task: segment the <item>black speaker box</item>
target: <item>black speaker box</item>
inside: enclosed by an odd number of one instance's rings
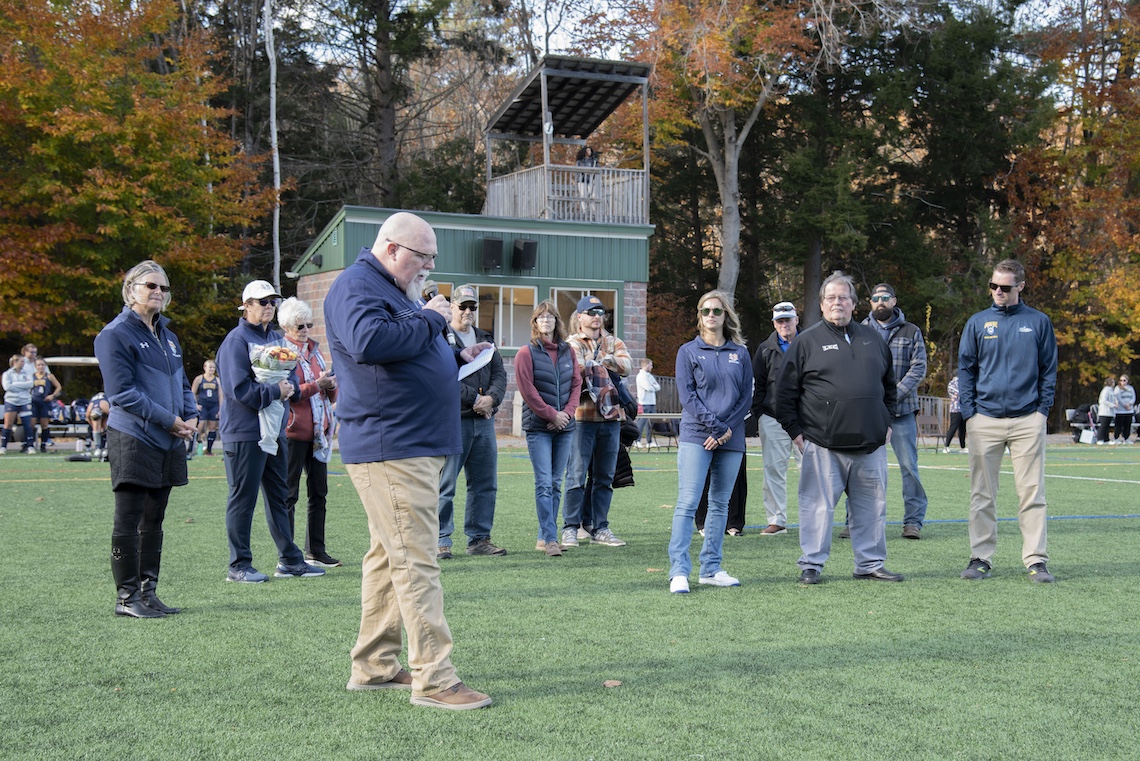
[[[515,239],[512,261],[513,269],[520,270],[533,270],[536,265],[537,241],[524,239]]]
[[[482,263],[482,269],[501,269],[502,265],[502,259],[503,243],[502,239],[494,238],[483,238]]]

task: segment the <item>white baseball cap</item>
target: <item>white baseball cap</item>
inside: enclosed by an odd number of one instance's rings
[[[244,289],[241,302],[245,303],[251,300],[255,300],[270,297],[282,298],[280,294],[276,291],[270,283],[264,280],[253,280]]]

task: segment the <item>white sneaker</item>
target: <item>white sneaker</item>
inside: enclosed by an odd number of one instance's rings
[[[670,593],[677,594],[686,594],[690,592],[689,583],[687,577],[678,575],[671,578],[670,580],[669,589]]]
[[[658,448],[659,445],[655,441],[651,441],[647,444],[649,448]]]
[[[587,542],[591,540],[593,536],[592,533],[583,527],[579,527],[577,530],[576,535],[579,542]]]
[[[945,454],[951,453],[949,447],[944,447],[943,452]]]
[[[968,448],[965,448],[965,447],[960,450],[960,454],[968,454],[969,452]]]
[[[722,570],[717,572],[714,576],[708,577],[703,576],[699,578],[699,583],[705,585],[709,585],[722,587],[739,586],[740,582],[739,579],[732,577]]]

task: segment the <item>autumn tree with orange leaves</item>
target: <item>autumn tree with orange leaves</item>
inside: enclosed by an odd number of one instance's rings
[[[242,257],[241,229],[264,211],[267,199],[256,184],[255,167],[215,125],[223,113],[208,104],[224,84],[210,74],[209,40],[197,30],[182,28],[176,4],[165,0],[60,3],[29,0],[8,4],[0,14],[0,270],[0,334],[13,343],[33,339],[47,352],[90,354],[93,337],[122,308],[121,279],[123,272],[143,259],[155,259],[168,270],[174,292],[170,311],[189,354],[205,357],[214,347],[196,345],[196,335],[212,335],[235,319],[233,286],[225,279]]]
[[[1017,228],[1030,275],[1030,292],[1050,315],[1057,331],[1061,376],[1069,378],[1066,391],[1070,407],[1094,397],[1100,379],[1129,367],[1140,345],[1140,81],[1140,9],[1133,3],[1099,0],[1095,2],[1069,3],[1055,9],[1058,22],[1041,38],[1049,44],[1043,56],[1058,65],[1060,91],[1066,94],[1047,145],[1021,158],[1014,195]]]
[[[741,211],[740,160],[742,150],[766,105],[784,92],[793,71],[801,81],[810,81],[813,71],[840,61],[848,36],[899,23],[902,0],[652,0],[643,4],[633,0],[591,17],[588,25],[599,32],[579,38],[586,47],[602,48],[600,38],[619,43],[634,58],[654,64],[652,116],[657,144],[668,145],[697,130],[703,140],[688,145],[712,167],[720,202],[719,271],[717,288],[735,294],[740,268]]]

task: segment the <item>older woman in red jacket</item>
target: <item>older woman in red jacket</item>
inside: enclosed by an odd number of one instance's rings
[[[287,456],[289,492],[286,505],[291,525],[295,525],[295,507],[299,497],[301,472],[306,474],[308,505],[307,530],[304,548],[306,563],[324,567],[338,567],[342,562],[326,552],[325,535],[327,484],[327,463],[331,454],[332,406],[336,399],[336,380],[327,367],[316,341],[308,337],[313,324],[313,311],[307,303],[295,298],[289,298],[282,303],[278,312],[278,319],[289,347],[297,351],[300,358],[294,375],[300,386],[300,401],[291,405],[286,434],[289,443]]]

